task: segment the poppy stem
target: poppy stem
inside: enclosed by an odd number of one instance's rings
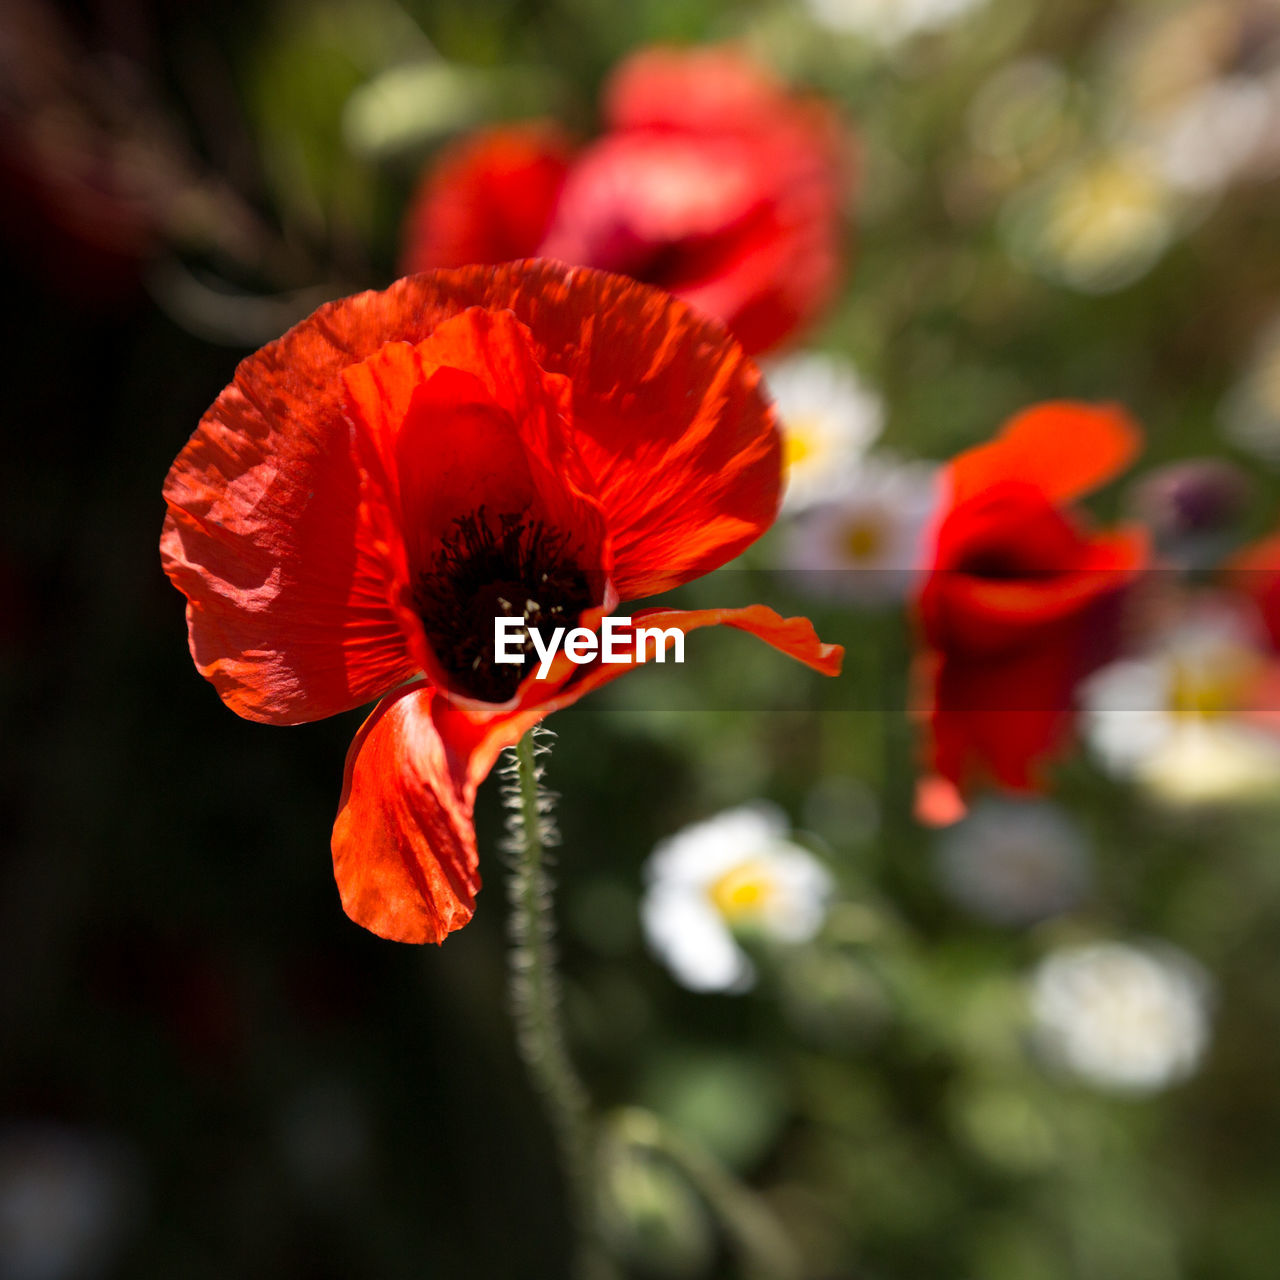
[[[548,753],[550,733],[536,727],[519,740],[507,772],[507,782],[510,918],[509,990],[521,1056],[544,1105],[556,1135],[579,1232],[577,1275],[583,1280],[615,1280],[618,1274],[599,1239],[596,1194],[597,1133],[588,1097],[568,1053],[555,951],[552,882],[546,867],[547,849],[559,841],[552,817],[553,795],[542,787],[540,757]]]

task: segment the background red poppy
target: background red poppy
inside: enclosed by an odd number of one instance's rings
[[[764,68],[733,49],[653,50],[632,57],[616,70],[604,91],[603,134],[572,156],[556,128],[547,123],[485,130],[455,146],[426,171],[406,222],[402,267],[405,271],[539,255],[618,272],[667,289],[702,312],[724,321],[749,353],[767,350],[815,320],[840,284],[843,210],[849,201],[851,148],[830,105],[794,96]]]
[[[1078,682],[1109,656],[1116,642],[1114,597],[1132,583],[1147,560],[1147,535],[1136,527],[1100,535],[1066,505],[1119,473],[1137,454],[1137,429],[1120,408],[1055,401],[1026,410],[1008,422],[992,442],[959,455],[946,469],[946,501],[937,518],[931,567],[919,597],[924,676],[929,685],[927,765],[956,786],[987,780],[1023,790],[1043,784],[1045,763],[1067,742]]]

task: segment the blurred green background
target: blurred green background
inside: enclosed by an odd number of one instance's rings
[[[650,42],[739,41],[791,81],[834,100],[859,141],[849,280],[804,345],[846,356],[885,403],[885,445],[908,457],[946,459],[1030,401],[1060,396],[1123,400],[1147,429],[1142,471],[1181,457],[1224,457],[1248,474],[1247,494],[1224,534],[1226,551],[1273,527],[1280,455],[1280,188],[1280,8],[1260,0],[768,4],[675,0],[490,0],[40,5],[12,0],[0,15],[6,434],[0,564],[0,1280],[112,1277],[566,1277],[570,1242],[551,1135],[515,1056],[506,1008],[500,810],[490,783],[477,814],[486,886],[474,922],[438,949],[401,948],[367,935],[342,916],[327,859],[343,757],[360,716],[285,731],[238,721],[190,667],[179,597],[161,576],[156,551],[164,471],[241,357],[325,300],[394,278],[400,220],[421,165],[450,137],[490,120],[552,114],[590,137],[600,83],[621,56]],[[987,922],[939,876],[941,837],[911,820],[914,744],[905,712],[908,626],[901,609],[856,610],[807,598],[764,542],[743,572],[691,590],[688,598],[767,602],[850,646],[848,675],[828,683],[733,634],[693,637],[685,669],[645,673],[558,716],[548,782],[560,795],[559,909],[573,1050],[600,1102],[651,1106],[742,1174],[796,1240],[806,1277],[1001,1280],[1273,1280],[1280,1251],[1280,792],[1243,804],[1171,811],[1077,753],[1055,773],[1055,797],[1091,870],[1070,908],[1034,923]],[[638,913],[649,852],[683,826],[759,798],[775,802],[834,878],[833,904],[813,941],[757,953],[758,983],[745,995],[685,991],[646,945]],[[1036,1038],[1030,979],[1045,956],[1100,939],[1160,939],[1204,968],[1209,1041],[1167,1089],[1118,1089],[1056,1067]],[[734,1276],[736,1263],[701,1198],[666,1166],[640,1161],[616,1170],[617,1241],[636,1276]],[[1175,150],[1161,144],[1195,93],[1245,80],[1266,91]],[[1132,506],[1132,479],[1101,497],[1107,514]]]

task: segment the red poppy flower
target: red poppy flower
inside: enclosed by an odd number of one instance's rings
[[[1274,533],[1234,556],[1228,568],[1232,583],[1253,601],[1273,647],[1280,651],[1280,533]]]
[[[942,782],[960,790],[977,781],[993,781],[1015,789],[1035,788],[1043,764],[1062,746],[1071,725],[1073,691],[1079,680],[1107,657],[1107,603],[1139,573],[1147,558],[1147,536],[1137,527],[1096,534],[1065,504],[1112,478],[1125,467],[1138,448],[1138,430],[1121,408],[1055,401],[1030,408],[1009,421],[995,440],[958,456],[947,469],[947,497],[938,520],[933,563],[919,598],[919,623],[924,645],[921,674],[927,687],[928,765]],[[946,787],[926,788],[932,812]]]
[[[619,67],[605,93],[606,133],[577,156],[560,179],[551,179],[563,157],[561,140],[543,130],[523,135],[509,129],[489,131],[450,155],[427,177],[408,222],[404,262],[410,270],[450,264],[457,244],[488,251],[487,262],[517,253],[512,239],[489,234],[493,208],[518,209],[524,230],[541,224],[544,233],[525,241],[522,252],[620,272],[674,293],[705,314],[722,319],[752,354],[775,345],[816,314],[831,296],[840,270],[840,203],[846,179],[845,144],[833,113],[823,104],[794,98],[764,70],[729,49],[658,50],[637,54]],[[511,156],[524,148],[522,164],[545,177],[517,189]]]
[[[533,256],[545,235],[567,171],[572,148],[566,135],[552,122],[534,122],[482,130],[445,150],[420,186],[407,216],[403,269],[406,274],[476,263],[499,263]]]
[[[732,340],[677,301],[623,278],[543,262],[426,274],[328,305],[246,361],[206,415],[168,475],[162,556],[168,576],[186,594],[191,654],[229,706],[248,718],[286,725],[332,715],[385,695],[352,743],[333,840],[335,873],[347,914],[379,935],[407,941],[438,941],[470,919],[479,883],[472,811],[476,790],[502,750],[543,717],[631,668],[618,663],[577,666],[562,654],[542,681],[532,666],[496,666],[491,651],[495,616],[590,627],[616,605],[674,587],[722,564],[759,536],[774,518],[780,489],[780,440],[755,369]],[[810,624],[755,607],[694,612],[646,609],[632,621],[686,632],[717,623],[745,630],[827,674],[838,672],[841,650],[819,643]]]

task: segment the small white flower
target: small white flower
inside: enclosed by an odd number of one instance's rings
[[[1267,86],[1256,77],[1228,75],[1201,88],[1171,112],[1153,146],[1157,162],[1168,181],[1180,189],[1195,193],[1215,191],[1228,183],[1244,170],[1257,152],[1275,115],[1276,104]]]
[[[980,4],[983,0],[805,0],[815,22],[833,31],[861,36],[886,46],[898,43],[920,32],[939,29],[955,22]]]
[[[1232,182],[1271,178],[1280,159],[1280,34],[1273,0],[1193,0],[1189,3],[1147,6],[1144,17],[1129,12],[1115,29],[1111,59],[1114,69],[1112,118],[1119,131],[1147,150],[1169,183],[1192,195],[1213,195]]]
[[[942,834],[937,844],[938,872],[944,888],[960,905],[980,919],[1003,925],[1027,925],[1070,910],[1082,900],[1092,884],[1088,849],[1080,829],[1063,810],[1049,802],[1032,799],[1020,800],[987,797],[977,802],[963,820]]]
[[[1084,736],[1104,767],[1118,776],[1133,778],[1159,800],[1180,805],[1213,804],[1274,795],[1280,784],[1280,737],[1244,718],[1266,661],[1249,622],[1237,611],[1209,600],[1165,635],[1159,647],[1146,655],[1113,663],[1091,676],[1082,686]]]
[[[1016,194],[1005,209],[1003,226],[1014,253],[1040,274],[1081,292],[1102,294],[1119,290],[1145,274],[1162,255],[1179,230],[1181,209],[1165,179],[1148,159],[1137,151],[1120,149],[1071,164]]]
[[[883,428],[884,413],[881,398],[862,384],[851,362],[831,354],[812,352],[799,354],[773,363],[765,369],[767,387],[774,401],[783,435],[786,488],[784,506],[790,510],[800,510],[836,492]]]
[[[1275,317],[1261,333],[1249,364],[1240,380],[1225,399],[1220,412],[1225,434],[1231,442],[1273,464],[1280,463],[1280,317]]]
[[[734,936],[736,932],[794,945],[812,939],[822,924],[833,887],[831,876],[810,852],[789,841],[786,817],[775,807],[761,804],[736,808],[686,828],[657,845],[646,867],[647,888],[640,910],[647,941],[681,983],[692,990],[743,992],[755,983],[755,968]]]
[[[901,463],[882,456],[871,456],[845,479],[840,493],[797,518],[784,537],[783,562],[786,568],[799,574],[799,584],[815,594],[860,603],[900,601],[910,593],[927,560],[927,534],[940,497],[939,468],[928,463]]]
[[[1210,980],[1200,965],[1185,953],[1163,944],[1140,947],[1113,942],[1095,944],[1053,952],[1040,963],[1031,980],[1030,996],[1036,1046],[1052,1065],[1100,1088],[1134,1093],[1153,1092],[1188,1078],[1196,1070],[1209,1041]]]

